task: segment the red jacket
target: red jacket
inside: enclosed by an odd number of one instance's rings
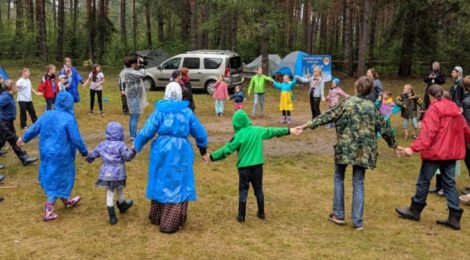
[[[423,121],[421,123],[422,129],[417,139],[412,143],[411,148],[414,152],[420,152],[422,160],[429,160],[433,161],[442,160],[457,160],[465,158],[466,150],[466,144],[470,144],[470,130],[463,116],[461,115],[460,110],[454,102],[446,99],[440,100],[433,100],[425,114]]]
[[[42,79],[37,91],[43,93],[43,97],[47,99],[55,98],[59,91],[58,78],[54,75],[50,75],[46,74]]]

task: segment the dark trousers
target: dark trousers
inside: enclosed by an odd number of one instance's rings
[[[313,97],[311,94],[310,97],[310,104],[312,116],[312,119],[320,115],[321,114],[320,107],[321,98],[319,97]]]
[[[3,147],[7,141],[9,143],[12,149],[19,158],[20,158],[26,154],[16,143],[19,139],[17,135],[16,136],[16,131],[14,127],[13,121],[0,121],[0,147]]]
[[[99,108],[101,112],[103,111],[102,98],[102,90],[94,90],[90,89],[90,111],[93,111],[94,107],[95,99],[95,93],[97,96]]]
[[[122,109],[123,113],[126,113],[126,115],[129,111],[127,103],[127,99],[126,95],[122,95],[121,93]]]
[[[55,102],[55,98],[46,98],[46,110],[53,110],[53,107]]]
[[[470,149],[466,149],[466,156],[464,162],[465,160],[465,164],[469,173],[470,176]]]
[[[448,208],[460,210],[459,203],[459,196],[456,189],[455,184],[455,166],[456,162],[455,160],[437,161],[431,161],[423,160],[419,176],[416,185],[416,193],[412,200],[420,204],[424,204],[426,201],[431,180],[438,168],[441,174],[442,180],[442,187],[448,203]]]
[[[242,168],[239,168],[239,201],[246,203],[248,194],[250,182],[254,190],[254,193],[258,201],[264,201],[264,195],[262,187],[263,173],[263,165],[257,165],[255,166],[246,167]]]
[[[286,110],[282,110],[282,115],[285,116],[291,116],[291,111]]]
[[[19,101],[20,113],[20,124],[21,128],[25,128],[27,125],[27,112],[29,113],[32,123],[35,123],[37,119],[36,111],[35,110],[33,104],[33,102],[29,102]]]

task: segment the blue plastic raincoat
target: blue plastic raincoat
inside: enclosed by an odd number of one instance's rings
[[[39,182],[45,193],[48,197],[69,198],[74,185],[75,171],[75,158],[77,148],[83,156],[87,156],[87,149],[80,135],[78,126],[73,113],[74,99],[67,91],[61,91],[56,98],[55,106],[56,110],[47,111],[27,130],[22,139],[25,143],[40,135],[39,146],[40,156],[41,162],[39,168]]]
[[[78,84],[83,81],[83,78],[75,67],[71,67],[70,72],[71,73],[67,73],[66,69],[62,68],[59,74],[60,75],[65,75],[68,77],[69,87],[65,89],[71,94],[75,103],[81,102],[80,101],[80,97],[78,88]]]
[[[147,141],[153,138],[158,134],[157,138],[152,142],[151,147],[148,174],[147,198],[162,203],[179,203],[196,200],[196,195],[193,170],[194,155],[191,143],[188,139],[189,134],[195,138],[197,147],[205,148],[207,144],[207,133],[193,112],[188,106],[188,101],[183,101],[161,100],[156,105],[156,109],[146,122],[144,127],[139,133],[134,142],[136,151],[140,152]]]

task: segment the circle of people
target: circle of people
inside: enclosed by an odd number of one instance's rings
[[[163,100],[158,101],[152,114],[147,119],[143,128],[137,132],[138,120],[144,108],[148,105],[142,80],[145,76],[142,59],[135,57],[125,57],[125,67],[120,74],[120,85],[123,113],[129,114],[129,131],[133,145],[129,148],[124,141],[124,127],[116,122],[109,122],[105,130],[106,139],[89,153],[81,137],[74,111],[74,104],[80,101],[78,84],[87,85],[90,81],[90,114],[94,111],[94,96],[98,97],[100,114],[104,115],[102,101],[104,77],[99,65],[95,65],[85,81],[68,57],[57,77],[55,65],[49,65],[37,91],[31,88],[29,68],[23,69],[19,81],[3,80],[3,91],[0,95],[0,108],[1,146],[8,142],[24,166],[34,163],[37,159],[28,155],[20,146],[29,142],[39,135],[40,164],[39,169],[39,182],[47,198],[44,209],[43,221],[56,220],[55,202],[60,199],[66,208],[75,207],[81,200],[80,196],[71,197],[75,176],[75,163],[76,149],[89,164],[101,157],[102,163],[96,186],[106,188],[106,204],[109,215],[109,223],[113,225],[118,221],[114,205],[122,215],[133,206],[133,200],[125,198],[126,174],[125,162],[132,160],[148,141],[152,140],[148,170],[147,198],[151,201],[149,219],[151,223],[159,226],[161,232],[174,233],[183,227],[187,219],[188,202],[196,200],[196,195],[193,170],[194,154],[188,136],[194,137],[203,162],[219,161],[238,151],[237,166],[239,174],[239,202],[236,220],[241,223],[245,221],[247,200],[250,183],[254,191],[258,208],[257,217],[265,220],[263,184],[263,141],[292,134],[299,135],[307,128],[314,129],[324,125],[337,130],[337,143],[334,147],[335,151],[333,211],[327,218],[338,225],[345,225],[344,198],[344,179],[347,166],[352,165],[353,180],[352,225],[355,230],[363,230],[364,192],[365,171],[376,167],[378,137],[382,137],[398,156],[410,156],[414,153],[420,153],[422,161],[414,196],[409,207],[395,209],[401,218],[419,221],[429,191],[446,195],[449,216],[437,223],[459,231],[462,212],[458,201],[470,202],[470,195],[459,196],[455,184],[455,170],[458,160],[465,159],[466,166],[470,166],[470,153],[466,144],[470,144],[470,76],[463,77],[463,69],[457,66],[452,71],[453,84],[448,93],[442,87],[446,80],[438,62],[433,63],[431,72],[425,76],[426,89],[424,99],[414,95],[413,86],[406,84],[401,94],[394,99],[389,91],[383,89],[377,72],[372,68],[354,83],[355,95],[351,96],[341,89],[339,79],[333,79],[327,97],[325,93],[321,67],[315,67],[313,76],[308,78],[284,75],[281,83],[263,74],[260,67],[252,78],[248,87],[248,95],[255,94],[251,117],[243,109],[244,94],[240,85],[236,86],[234,94],[230,96],[222,74],[214,85],[215,114],[222,117],[224,111],[224,99],[234,99],[236,111],[233,116],[234,136],[227,144],[211,153],[207,151],[207,133],[194,112],[195,108],[189,74],[186,68],[174,72],[170,83],[166,86]],[[291,125],[294,107],[292,90],[298,82],[308,83],[312,120],[298,127],[264,127],[252,125],[250,118],[263,117],[265,88],[268,81],[281,91],[279,109],[282,114],[281,123]],[[409,148],[399,147],[395,138],[396,134],[390,123],[390,115],[401,111],[405,138],[415,139]],[[47,111],[38,119],[32,103],[32,92],[45,98]],[[26,130],[22,137],[17,137],[13,122],[16,118],[16,105],[13,96],[18,93],[20,112],[20,126]],[[328,101],[329,110],[321,114],[320,105],[321,101]],[[438,171],[436,188],[429,190],[431,180]],[[34,123],[28,128],[26,124],[26,111]],[[408,130],[410,123],[413,127],[411,137]],[[470,193],[470,187],[465,189],[465,193]]]

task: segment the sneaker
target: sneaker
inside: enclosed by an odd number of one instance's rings
[[[69,199],[61,199],[64,204],[65,207],[68,208],[75,207],[80,202],[81,198],[80,196],[76,196],[76,197]]]
[[[441,189],[437,191],[437,195],[442,196],[444,196],[444,191],[445,190]]]
[[[93,111],[89,111],[88,113],[89,115],[93,115]]]
[[[462,195],[464,196],[459,196],[459,200],[463,203],[465,204],[469,204],[470,200],[470,195]]]
[[[344,225],[345,223],[345,222],[344,218],[339,218],[335,213],[331,213],[329,216],[329,220],[339,225]]]
[[[0,149],[0,156],[4,156],[7,152],[8,154],[8,152],[2,149]]]
[[[285,124],[287,119],[287,117],[286,116],[282,116],[280,122],[281,124]]]
[[[0,169],[4,169],[5,167],[5,165],[4,164],[0,164]]]
[[[417,139],[417,138],[416,134],[413,134],[412,137],[412,139]]]
[[[100,113],[101,117],[102,116],[106,115],[102,110]]]
[[[0,184],[5,178],[5,176],[4,175],[0,175]]]
[[[44,221],[48,221],[55,220],[58,216],[54,211],[54,203],[46,203],[44,210],[44,215],[43,217]]]
[[[363,230],[364,228],[364,226],[362,225],[360,226],[353,226],[353,228],[357,231]]]

